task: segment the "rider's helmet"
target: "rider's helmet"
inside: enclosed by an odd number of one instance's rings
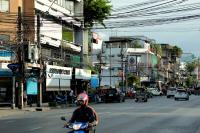
[[[78,105],[79,104],[82,106],[87,106],[88,104],[88,95],[85,93],[80,93],[77,98]]]

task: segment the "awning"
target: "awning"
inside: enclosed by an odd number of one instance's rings
[[[80,52],[81,51],[81,47],[79,46],[77,46],[69,42],[65,41],[63,41],[62,44],[62,48],[67,49],[71,49],[75,51]]]

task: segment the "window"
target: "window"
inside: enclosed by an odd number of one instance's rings
[[[65,28],[63,28],[63,34],[62,32],[63,40],[65,40],[69,42],[74,42],[74,34],[72,30]]]
[[[65,3],[64,8],[68,10],[70,10],[70,12],[74,12],[74,2],[73,1],[65,0]]]
[[[74,12],[74,1],[70,0],[50,0],[49,1],[54,3],[52,4],[56,4],[63,7],[71,12]]]
[[[9,0],[0,0],[0,12],[8,12],[9,10]]]

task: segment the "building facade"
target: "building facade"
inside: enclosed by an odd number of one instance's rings
[[[104,46],[103,47],[103,52],[102,57],[105,65],[102,70],[101,73],[101,86],[106,86],[117,87],[119,86],[119,82],[125,82],[128,75],[129,74],[134,74],[138,76],[139,76],[141,81],[148,80],[154,80],[157,76],[157,71],[156,67],[158,63],[157,55],[151,52],[150,47],[150,42],[154,40],[152,40],[142,36],[134,36],[130,37],[111,37],[109,41],[106,41]],[[139,43],[139,47],[135,45]]]
[[[85,74],[76,71],[84,71],[84,54],[87,58],[88,50],[88,44],[87,31],[83,27],[83,1],[77,0],[72,1],[70,0],[0,0],[0,15],[4,17],[0,23],[1,27],[0,32],[0,39],[3,46],[1,53],[8,49],[13,53],[17,53],[16,57],[10,54],[3,54],[10,59],[10,63],[16,62],[23,64],[23,78],[19,77],[19,82],[23,82],[23,86],[19,87],[29,95],[36,95],[42,92],[44,99],[47,99],[48,94],[61,91],[65,92],[73,89],[77,91],[77,84],[82,84]],[[28,86],[30,81],[37,82],[38,86],[34,85],[35,89],[33,90],[38,90],[37,94],[33,91],[29,90]],[[19,56],[19,50],[15,51],[9,47],[11,44],[20,46],[20,58],[16,58]],[[86,80],[91,74],[91,72],[87,71]],[[0,57],[1,62],[8,63],[8,62],[2,60],[3,58]],[[76,79],[76,74],[80,77]],[[9,82],[12,82],[10,77]],[[0,66],[6,66],[5,64]],[[11,88],[9,85],[7,88]],[[80,78],[81,74],[82,78]]]

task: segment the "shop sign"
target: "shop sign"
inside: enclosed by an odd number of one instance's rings
[[[81,79],[90,80],[91,78],[91,70],[83,69],[76,68],[75,71],[75,79]]]
[[[67,79],[71,79],[72,77],[72,68],[68,67],[64,67],[49,65],[47,65],[46,74],[47,74],[47,78],[56,78]]]
[[[26,83],[27,91],[27,95],[37,95],[38,93],[38,83],[36,79],[34,78],[29,78]]]

